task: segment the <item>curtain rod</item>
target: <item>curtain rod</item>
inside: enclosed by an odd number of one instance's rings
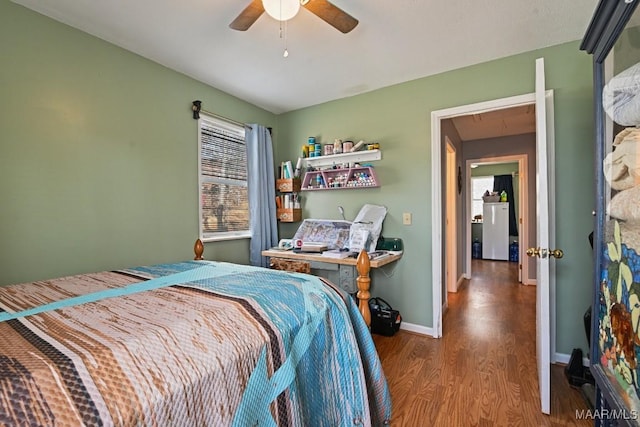
[[[233,120],[220,115],[206,110],[201,110],[202,113],[212,116],[221,120],[223,120],[236,125],[244,127],[245,126],[252,128],[251,127],[250,125]]]
[[[229,122],[229,123],[244,127],[245,126],[252,128],[250,125],[233,120],[215,113],[205,110],[201,109],[201,101],[197,100],[192,102],[193,119],[199,119],[199,114],[200,112],[225,121]]]

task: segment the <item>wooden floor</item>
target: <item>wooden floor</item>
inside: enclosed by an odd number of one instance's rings
[[[448,308],[443,319],[443,339],[437,339],[402,331],[391,337],[373,335],[389,383],[393,405],[392,426],[538,426],[593,425],[590,421],[576,420],[576,410],[586,410],[587,406],[579,390],[569,387],[561,365],[552,365],[551,384],[551,415],[542,415],[540,405],[536,365],[535,286],[524,286],[517,283],[517,264],[501,261],[472,260],[473,277],[467,280],[458,293],[448,293]]]

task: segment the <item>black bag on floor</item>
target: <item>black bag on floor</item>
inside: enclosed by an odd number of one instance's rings
[[[377,334],[388,336],[393,336],[400,328],[402,318],[399,311],[395,310],[385,301],[381,298],[375,297],[368,300],[371,316],[371,332]]]

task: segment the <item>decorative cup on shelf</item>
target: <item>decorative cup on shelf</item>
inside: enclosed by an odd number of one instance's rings
[[[336,139],[334,140],[333,149],[333,153],[336,154],[341,154],[343,151],[343,144],[341,139]]]

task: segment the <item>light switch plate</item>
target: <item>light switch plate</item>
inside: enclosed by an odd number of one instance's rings
[[[402,217],[403,225],[411,225],[412,223],[412,214],[410,213],[405,212]]]

